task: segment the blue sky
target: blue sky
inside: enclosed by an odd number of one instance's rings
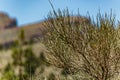
[[[52,10],[52,9],[48,0],[0,0],[0,11],[8,13],[10,16],[16,18],[18,22],[18,25],[22,25],[36,22],[43,20],[47,16],[48,12]],[[113,13],[117,14],[116,15],[116,19],[119,20],[120,20],[120,8],[119,3],[120,5],[120,0],[51,0],[51,1],[55,8],[56,9],[60,8],[61,9],[66,9],[64,8],[68,7],[69,11],[74,12],[72,13],[76,14],[78,10],[78,7],[81,15],[86,15],[88,10],[89,14],[90,12],[90,15],[95,17],[99,9],[101,10],[101,13],[105,13],[105,12],[109,13],[112,8]]]

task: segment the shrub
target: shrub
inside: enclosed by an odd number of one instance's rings
[[[49,14],[47,19],[48,19],[44,25],[46,29],[48,32],[44,41],[44,43],[49,51],[50,59],[48,58],[50,63],[54,65],[67,71],[64,72],[67,72],[69,74],[74,75],[79,73],[79,77],[80,75],[83,79],[84,78],[92,80],[106,80],[111,79],[111,80],[120,73],[119,71],[120,67],[120,46],[118,46],[118,36],[117,27],[115,23],[115,18],[113,14],[107,15],[108,14],[103,15],[99,13],[98,14],[95,21],[93,20],[89,17],[83,17],[79,15],[77,16],[73,16],[69,13],[68,9],[63,11],[63,12],[60,10],[59,9],[57,13],[53,8],[53,13],[51,13]]]

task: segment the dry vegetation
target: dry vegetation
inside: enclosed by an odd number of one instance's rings
[[[106,15],[101,15],[99,12],[96,18],[98,19],[94,21],[89,17],[83,18],[87,20],[83,21],[80,20],[82,20],[80,15],[78,14],[77,18],[71,17],[72,16],[67,9],[62,12],[59,9],[57,13],[53,8],[53,13],[50,13],[50,15],[48,17],[49,22],[46,22],[45,27],[46,25],[46,28],[49,32],[44,41],[46,41],[44,43],[47,48],[49,52],[49,56],[48,61],[52,64],[59,68],[63,68],[66,75],[71,75],[74,79],[74,75],[78,75],[79,76],[79,80],[111,80],[116,79],[114,80],[119,80],[118,76],[120,76],[120,47],[118,41],[119,37],[118,30],[119,26],[115,24],[115,18],[113,14],[111,13],[110,15],[104,14]]]

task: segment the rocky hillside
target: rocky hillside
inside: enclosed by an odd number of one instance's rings
[[[3,30],[16,27],[17,26],[17,22],[16,19],[12,18],[11,18],[6,14],[2,12],[0,12],[0,31]]]
[[[11,45],[13,42],[17,40],[18,36],[19,33],[22,28],[25,32],[25,40],[29,40],[37,37],[41,37],[43,34],[43,32],[41,32],[43,25],[42,27],[42,22],[34,23],[36,24],[31,24],[23,26],[19,26],[18,28],[16,19],[12,18],[10,18],[7,14],[0,12],[0,45],[5,46]]]

